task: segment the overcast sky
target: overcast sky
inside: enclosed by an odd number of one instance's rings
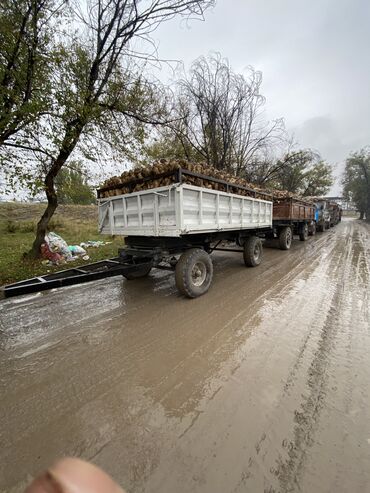
[[[336,166],[338,175],[347,154],[370,143],[370,0],[218,0],[214,9],[207,12],[205,22],[194,21],[187,25],[174,20],[161,27],[153,36],[159,43],[159,55],[164,58],[183,60],[186,67],[199,56],[216,50],[229,59],[234,70],[242,72],[248,64],[263,72],[262,92],[267,99],[266,107],[269,118],[284,117],[288,131],[293,133],[302,147],[311,147],[319,151],[324,159]],[[332,192],[339,192],[338,182]]]

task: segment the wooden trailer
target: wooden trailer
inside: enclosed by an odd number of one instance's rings
[[[316,233],[315,214],[315,206],[312,202],[292,197],[280,198],[275,197],[273,203],[273,237],[279,239],[279,247],[284,250],[288,250],[291,246],[294,234],[299,235],[300,241],[306,241],[309,235],[313,235]]]

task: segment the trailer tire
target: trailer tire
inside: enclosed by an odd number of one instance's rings
[[[310,236],[314,236],[316,233],[316,224],[314,221],[311,225],[311,227],[309,229],[309,234]]]
[[[301,226],[299,235],[300,241],[307,241],[308,237],[309,232],[308,234],[309,228],[308,230],[308,225],[309,224],[305,223]]]
[[[127,274],[123,274],[124,277],[128,280],[133,280],[147,276],[150,272],[152,268],[151,264],[150,266],[146,266],[144,267],[138,268],[138,270]]]
[[[263,249],[261,239],[255,236],[251,236],[246,239],[243,248],[243,254],[244,262],[247,267],[256,267],[261,263],[263,255]]]
[[[279,248],[282,250],[289,250],[291,246],[293,234],[292,233],[292,229],[290,226],[286,226],[281,229],[279,235]]]
[[[190,298],[195,298],[205,294],[208,290],[212,281],[213,275],[213,265],[209,254],[202,249],[198,248],[192,248],[183,253],[176,265],[175,274],[175,280],[177,288],[180,293]]]

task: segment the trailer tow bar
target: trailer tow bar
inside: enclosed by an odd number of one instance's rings
[[[110,277],[128,274],[132,273],[141,268],[152,265],[152,261],[147,260],[135,263],[133,260],[127,261],[120,261],[120,257],[109,259],[45,275],[14,283],[3,287],[0,291],[0,299],[38,292],[51,289],[80,284]]]

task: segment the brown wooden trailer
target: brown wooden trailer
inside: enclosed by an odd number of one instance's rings
[[[315,205],[311,202],[301,199],[292,197],[280,198],[274,197],[273,206],[273,232],[274,238],[279,238],[279,247],[284,250],[289,250],[294,234],[298,234],[301,241],[306,241],[309,235],[313,235],[316,233],[315,214]]]
[[[330,216],[330,227],[332,227],[339,223],[341,219],[341,210],[339,205],[335,202],[329,202],[328,207],[329,212]]]

